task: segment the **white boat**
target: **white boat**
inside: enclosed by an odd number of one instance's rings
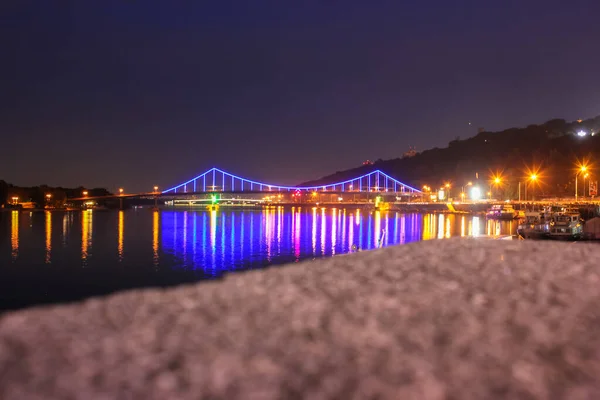
[[[518,212],[514,209],[512,205],[508,204],[497,204],[492,206],[486,213],[486,218],[490,219],[507,220],[512,220],[518,217]]]

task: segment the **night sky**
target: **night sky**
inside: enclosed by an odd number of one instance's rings
[[[543,122],[556,116],[570,120],[600,115],[600,0],[481,1],[442,0],[236,1],[219,0],[169,1],[129,0],[107,1],[18,1],[0,2],[0,133],[0,178],[19,185],[103,186],[113,190],[123,185],[128,192],[148,190],[156,184],[164,188],[184,181],[214,166],[252,178],[274,183],[293,184],[359,165],[364,159],[397,158],[412,145],[419,150],[445,146],[453,138],[474,136],[479,126],[492,131]]]

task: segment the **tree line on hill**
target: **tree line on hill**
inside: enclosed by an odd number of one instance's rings
[[[0,206],[4,206],[14,203],[13,198],[18,198],[18,203],[24,203],[29,202],[34,204],[36,208],[44,208],[45,206],[58,207],[63,207],[69,198],[83,197],[83,191],[87,191],[89,196],[106,196],[111,194],[108,190],[101,188],[87,189],[82,187],[74,188],[52,187],[46,185],[42,185],[33,187],[21,187],[10,184],[0,179]]]
[[[516,198],[519,182],[524,190],[525,184],[540,197],[561,196],[574,196],[575,178],[578,166],[582,163],[587,163],[587,182],[599,180],[600,170],[600,116],[591,119],[568,122],[563,119],[554,119],[539,125],[530,125],[524,128],[512,128],[499,132],[481,132],[475,136],[464,140],[457,138],[451,141],[447,148],[435,148],[418,153],[414,156],[387,160],[380,159],[369,165],[363,165],[333,174],[314,181],[304,183],[303,185],[319,185],[347,180],[378,169],[413,187],[420,188],[426,185],[434,189],[440,188],[449,182],[455,188],[463,187],[469,182],[477,182],[485,187],[491,187],[494,193],[509,198]],[[501,176],[501,183],[496,187],[491,180],[491,176]],[[535,173],[538,179],[534,181],[528,178]],[[582,176],[579,176],[579,184],[582,185]],[[579,194],[584,190],[579,186]]]

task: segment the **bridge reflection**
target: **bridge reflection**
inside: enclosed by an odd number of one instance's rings
[[[181,258],[186,268],[199,269],[210,275],[217,275],[226,270],[246,269],[250,266],[287,262],[377,248],[395,244],[455,236],[475,236],[489,233],[506,233],[506,227],[487,224],[481,225],[478,217],[446,214],[407,214],[381,211],[363,212],[359,210],[331,209],[312,207],[294,207],[289,210],[280,206],[259,210],[165,211],[160,213],[161,233],[160,244],[163,250]]]

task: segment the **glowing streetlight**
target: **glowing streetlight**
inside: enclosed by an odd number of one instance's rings
[[[82,192],[83,196],[88,196],[88,191],[84,191]]]
[[[11,198],[13,202],[13,204],[17,205],[16,204],[18,203],[19,197],[15,196],[14,196]]]
[[[577,202],[578,198],[578,176],[581,174],[585,174],[588,170],[588,168],[586,164],[581,164],[580,163],[579,168],[576,174],[575,185],[575,199]],[[584,178],[584,198],[585,196],[585,176]]]
[[[450,200],[451,197],[450,192],[451,184],[449,183],[445,183],[444,188],[445,186],[446,190],[447,199]]]
[[[48,200],[52,198],[52,194],[46,194],[46,196],[45,196]]]
[[[158,186],[154,186],[154,188],[153,188],[155,193],[158,192],[158,188],[159,190]]]
[[[119,188],[119,193],[121,196],[124,192],[124,189],[123,188]]]
[[[531,181],[531,184],[534,184],[538,179],[538,175],[535,173],[533,173],[529,175],[528,180],[529,181]],[[527,187],[530,185],[528,184],[530,183],[526,182],[525,189],[525,199],[527,202]],[[536,186],[532,185],[532,189],[531,199],[533,202],[534,198],[534,191],[535,187]]]

